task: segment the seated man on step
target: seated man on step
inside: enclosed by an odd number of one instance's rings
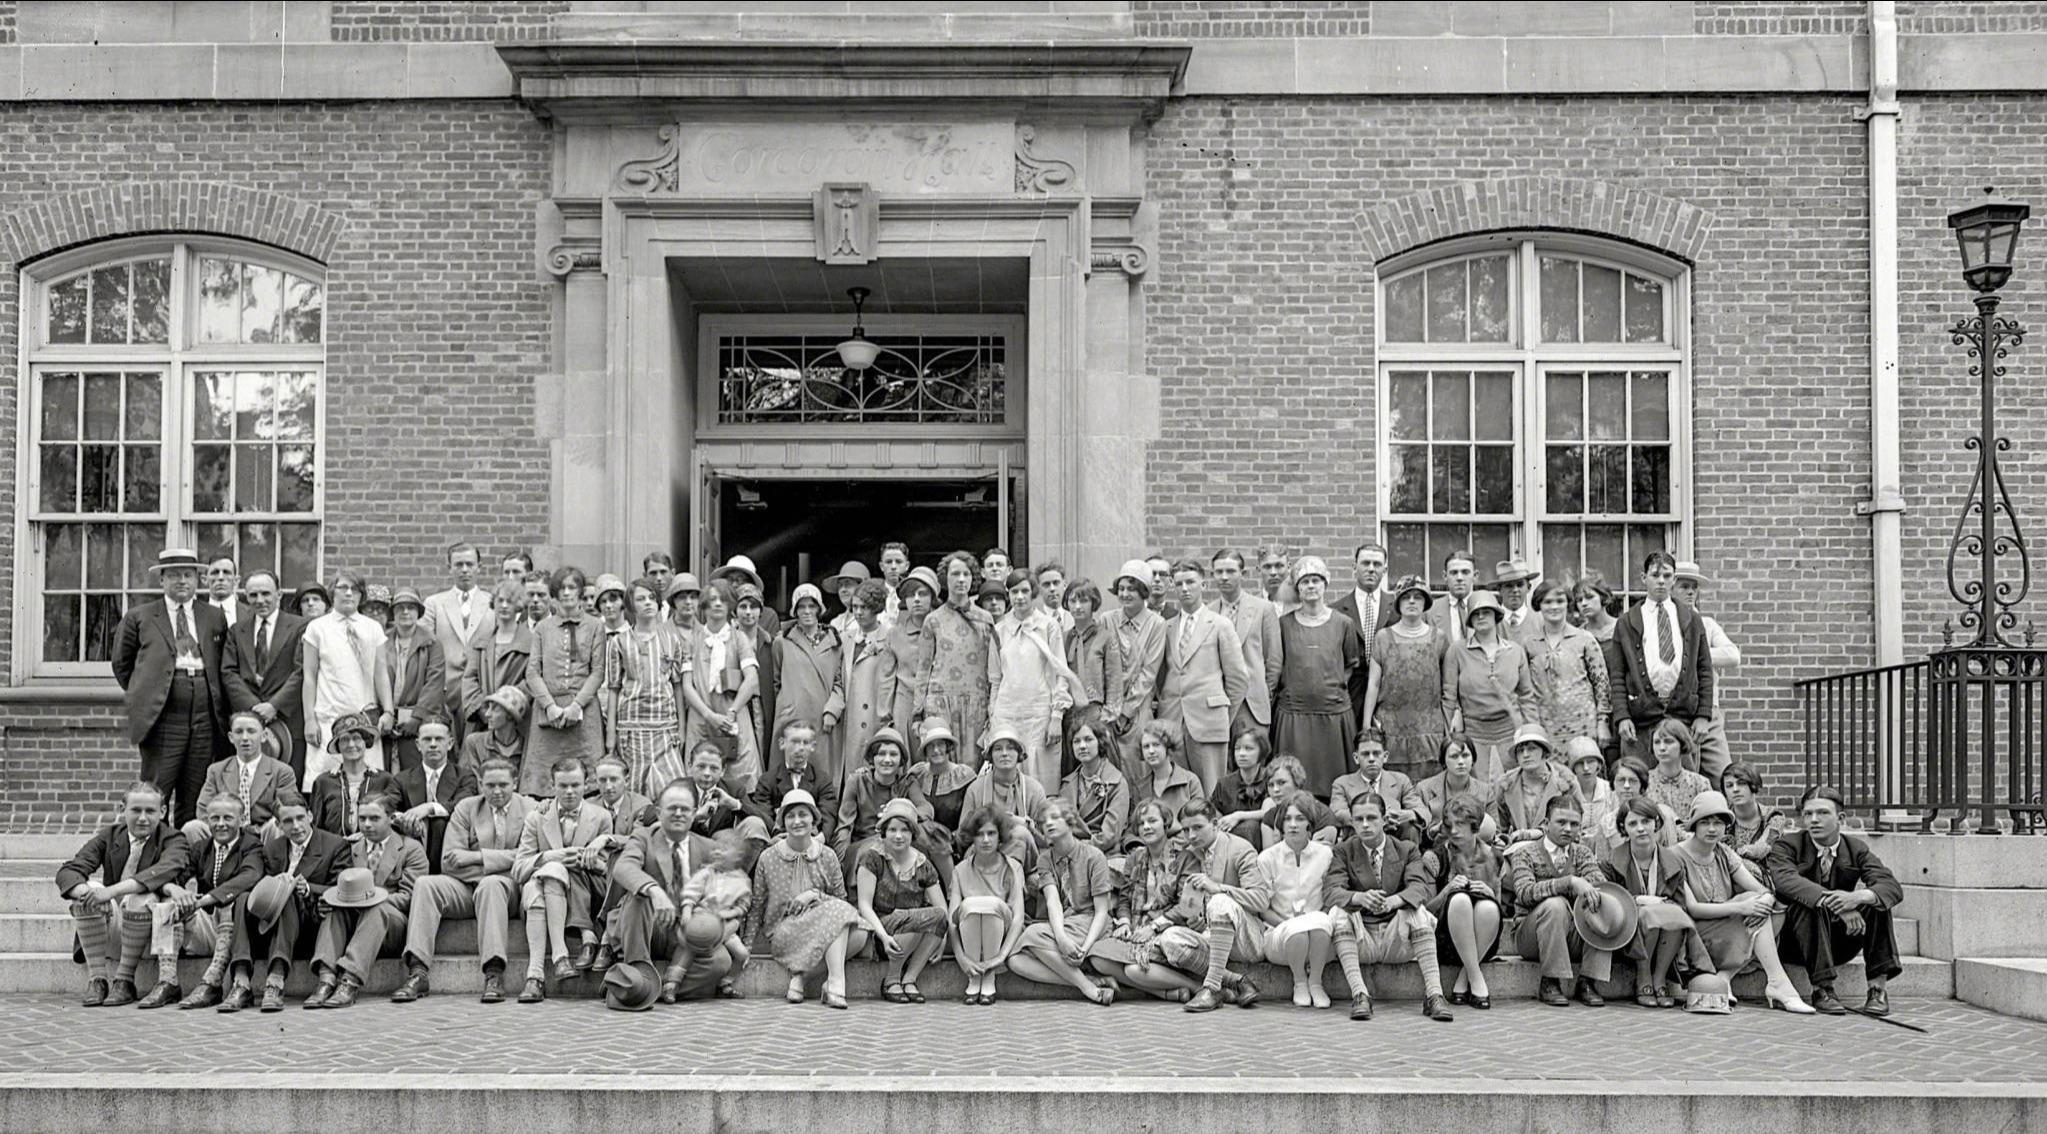
[[[457,800],[448,818],[441,856],[441,872],[419,880],[410,910],[403,955],[408,975],[390,999],[401,1004],[427,997],[438,932],[444,919],[475,919],[477,950],[483,978],[482,1003],[501,1003],[505,997],[503,975],[508,960],[509,920],[515,913],[513,872],[518,846],[534,803],[516,791],[517,771],[509,761],[492,757],[481,764],[481,793]]]
[[[204,806],[209,837],[190,849],[185,870],[163,889],[163,898],[151,906],[154,920],[153,947],[159,959],[159,985],[137,1006],[155,1008],[179,998],[178,957],[187,950],[212,958],[199,985],[178,1003],[181,1010],[210,1007],[221,1004],[239,903],[263,875],[261,840],[255,831],[244,826],[244,812],[237,796],[221,795]]]
[[[684,951],[682,919],[678,916],[683,888],[696,871],[716,860],[717,850],[712,840],[692,832],[698,798],[695,786],[688,780],[674,780],[659,797],[660,824],[635,831],[612,869],[612,884],[623,896],[619,920],[622,959],[628,963],[645,963],[676,957]],[[724,949],[712,949],[677,980],[665,981],[660,995],[664,1003],[709,993],[729,977],[736,979],[732,956]]]
[[[164,887],[182,873],[188,852],[185,836],[164,822],[164,802],[160,790],[150,782],[137,781],[124,794],[117,821],[97,833],[55,874],[59,895],[68,901],[76,931],[77,953],[87,968],[88,978],[83,1004],[87,1007],[126,1005],[138,999],[133,981],[140,959],[150,942],[153,922],[149,907]]]
[[[297,779],[287,764],[266,752],[266,740],[273,737],[254,712],[245,711],[232,714],[228,732],[234,755],[210,765],[198,800],[201,816],[182,828],[189,846],[195,847],[210,837],[209,826],[203,817],[211,801],[224,795],[239,799],[244,812],[243,824],[269,834],[279,803],[286,798],[298,798]]]
[[[1539,960],[1541,975],[1537,998],[1549,1006],[1569,1006],[1563,986],[1573,978],[1575,956],[1578,999],[1591,1008],[1605,1004],[1593,983],[1610,979],[1612,951],[1589,947],[1578,934],[1572,910],[1572,902],[1593,892],[1594,885],[1606,877],[1592,852],[1579,839],[1582,808],[1573,792],[1549,798],[1541,838],[1519,844],[1509,853],[1515,902],[1522,915],[1516,931],[1517,951],[1522,958]]]
[[[256,960],[262,959],[265,975],[260,1011],[268,1013],[282,1011],[284,989],[293,959],[309,959],[324,911],[320,899],[348,863],[351,847],[344,838],[313,826],[309,804],[294,795],[279,804],[276,833],[263,837],[262,848],[265,875],[244,901],[230,956],[232,986],[219,1011],[234,1012],[248,1005]]]
[[[1799,806],[1805,830],[1779,834],[1766,859],[1776,894],[1787,910],[1779,935],[1779,955],[1784,964],[1805,964],[1813,987],[1812,1007],[1823,1014],[1841,1015],[1848,1011],[1833,991],[1838,966],[1860,954],[1864,957],[1867,991],[1863,1011],[1881,1017],[1889,1014],[1887,982],[1902,972],[1891,914],[1904,897],[1901,885],[1864,841],[1842,833],[1843,795],[1831,786],[1816,786],[1807,791]]]
[[[391,795],[372,794],[357,804],[361,838],[352,848],[350,862],[321,900],[328,910],[320,929],[313,963],[319,983],[303,1008],[346,1008],[353,1005],[378,956],[403,948],[412,893],[419,879],[428,873],[424,849],[417,841],[399,834],[392,826],[399,804]]]

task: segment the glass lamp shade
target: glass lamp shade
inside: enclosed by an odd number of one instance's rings
[[[1947,222],[1956,234],[1962,258],[1964,279],[1971,288],[1980,292],[1992,292],[2003,286],[2010,276],[2020,229],[2031,213],[2028,206],[1993,199],[1950,214]]]
[[[863,371],[872,365],[878,356],[879,348],[877,344],[856,334],[854,338],[837,343],[837,352],[846,367],[855,371]]]

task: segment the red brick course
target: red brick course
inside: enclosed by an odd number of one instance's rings
[[[440,0],[337,0],[331,5],[330,36],[336,42],[500,41],[542,39],[551,35],[554,18],[570,9],[568,0],[478,0],[471,2]]]
[[[1363,0],[1293,0],[1281,3],[1260,3],[1243,0],[1135,0],[1131,9],[1137,35],[1158,38],[1266,38],[1362,36],[1370,33],[1371,5]]]

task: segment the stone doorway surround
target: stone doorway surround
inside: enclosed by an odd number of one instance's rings
[[[1144,199],[1144,133],[1185,71],[1187,46],[1140,42],[1053,44],[817,44],[624,41],[501,45],[522,99],[554,128],[552,196],[536,217],[538,262],[561,281],[554,376],[536,392],[540,429],[550,443],[550,555],[563,562],[632,564],[651,547],[690,548],[698,498],[694,457],[695,318],[669,261],[688,258],[824,258],[813,195],[827,183],[867,183],[875,196],[870,258],[1001,256],[1029,261],[1027,410],[1028,520],[1034,558],[1060,558],[1074,571],[1101,575],[1142,548],[1145,445],[1157,429],[1157,384],[1143,372],[1142,282],[1150,271],[1156,219]]]

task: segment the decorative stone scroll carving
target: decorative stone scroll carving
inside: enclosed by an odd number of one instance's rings
[[[875,250],[879,232],[877,195],[869,184],[854,182],[827,182],[813,193],[816,240],[816,259],[828,265],[864,265],[877,258]]]
[[[1144,275],[1148,271],[1150,256],[1149,249],[1135,242],[1121,245],[1096,245],[1090,252],[1090,271],[1120,271],[1134,278]]]
[[[557,277],[566,277],[574,272],[599,271],[602,266],[602,254],[601,247],[594,238],[580,239],[571,237],[552,247],[545,257],[548,270]]]
[[[1033,151],[1036,135],[1035,126],[1019,123],[1016,130],[1015,169],[1015,192],[1019,194],[1049,194],[1057,187],[1072,187],[1077,173],[1074,164],[1061,159],[1037,154]]]
[[[626,161],[619,168],[616,179],[618,185],[623,189],[645,192],[674,192],[678,184],[682,133],[680,124],[671,123],[658,128],[657,137],[661,144],[658,152],[648,157]]]

